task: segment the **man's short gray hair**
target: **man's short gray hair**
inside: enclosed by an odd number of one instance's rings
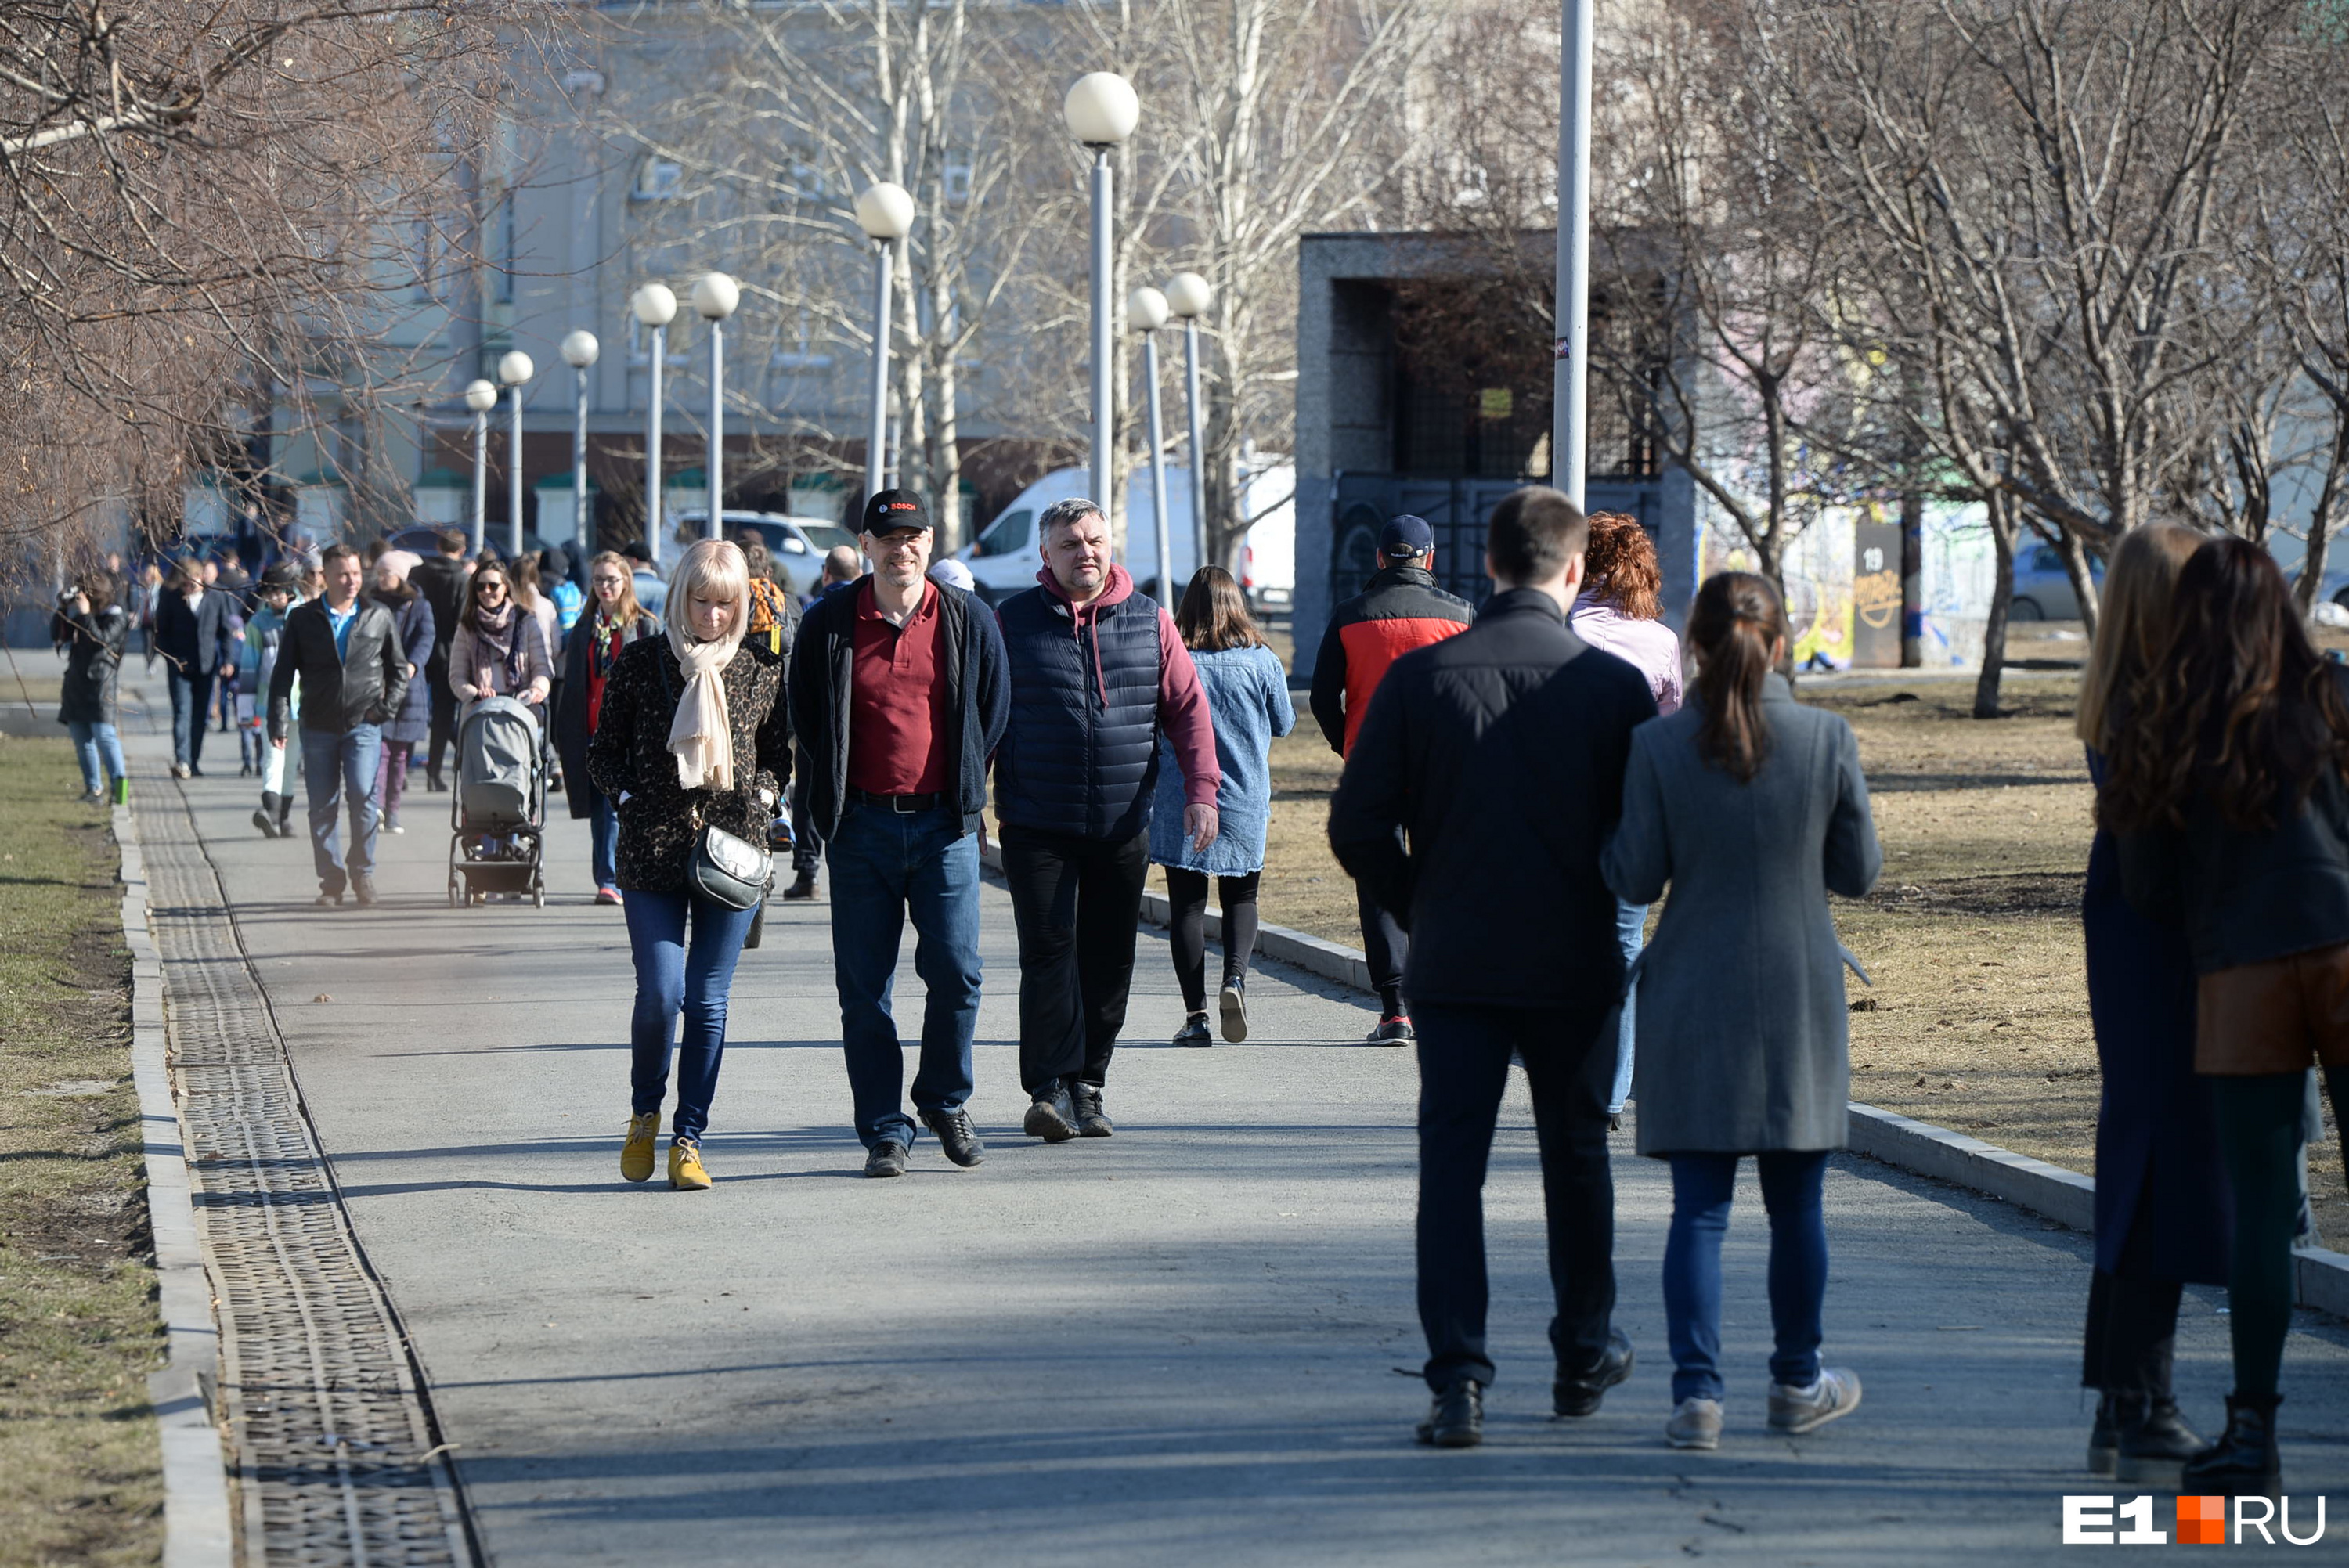
[[[1054,502],[1044,511],[1040,524],[1040,537],[1048,537],[1055,528],[1071,525],[1087,517],[1104,517],[1102,510],[1095,502],[1084,497],[1071,497]]]

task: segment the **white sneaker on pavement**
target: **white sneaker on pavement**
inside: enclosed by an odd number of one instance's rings
[[[1717,1449],[1723,1428],[1723,1413],[1720,1402],[1708,1398],[1693,1397],[1681,1400],[1665,1426],[1665,1437],[1673,1449]]]
[[[1861,1401],[1861,1385],[1856,1374],[1848,1368],[1823,1368],[1818,1379],[1806,1388],[1773,1383],[1769,1392],[1769,1424],[1772,1429],[1793,1436],[1806,1433],[1858,1408]]]

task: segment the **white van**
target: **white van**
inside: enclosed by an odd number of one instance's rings
[[[1090,493],[1089,469],[1076,466],[1055,470],[1026,487],[959,555],[969,566],[980,596],[993,603],[1034,585],[1043,563],[1038,520],[1053,502]],[[1294,581],[1293,469],[1285,465],[1257,473],[1247,483],[1248,501],[1273,506],[1250,531],[1244,557],[1244,586],[1258,607],[1288,604]],[[1157,577],[1156,541],[1150,475],[1145,468],[1130,474],[1127,488],[1127,548],[1117,560],[1145,592]],[[1169,543],[1176,587],[1187,583],[1196,567],[1187,469],[1167,469]]]

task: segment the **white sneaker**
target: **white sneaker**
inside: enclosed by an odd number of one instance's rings
[[[1824,1368],[1818,1379],[1806,1388],[1773,1383],[1769,1392],[1769,1424],[1774,1429],[1792,1435],[1802,1435],[1855,1410],[1861,1402],[1861,1385],[1856,1374],[1847,1368]]]
[[[1720,1402],[1708,1398],[1692,1397],[1680,1401],[1665,1427],[1666,1442],[1674,1449],[1717,1449],[1723,1428],[1723,1413]]]

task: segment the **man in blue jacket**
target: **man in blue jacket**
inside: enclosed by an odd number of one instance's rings
[[[985,1152],[965,1107],[974,1084],[972,1048],[980,991],[978,830],[988,758],[1002,737],[1009,704],[1005,653],[994,617],[968,595],[926,578],[933,531],[917,498],[892,489],[869,498],[861,542],[875,571],[808,606],[793,650],[787,685],[792,718],[802,753],[808,816],[832,862],[832,929],[844,1051],[867,1177],[903,1175],[916,1129],[903,1109],[903,1053],[889,1002],[905,918],[916,930],[916,969],[927,990],[913,1105],[954,1164],[976,1166]]]

